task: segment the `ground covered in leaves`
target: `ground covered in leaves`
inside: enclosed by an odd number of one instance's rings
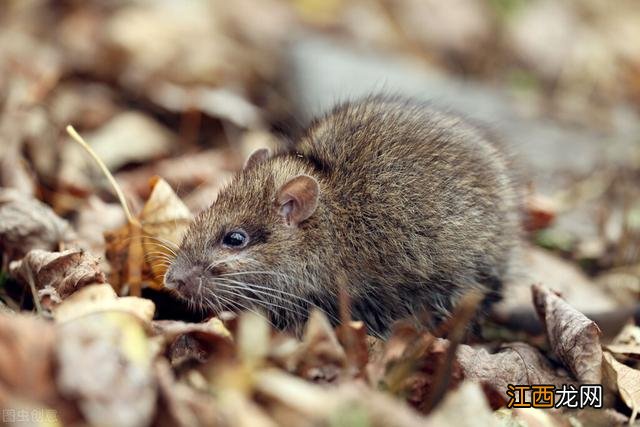
[[[634,422],[640,406],[640,329],[632,321],[640,290],[640,145],[635,135],[619,164],[604,155],[579,173],[567,166],[583,152],[531,159],[532,176],[527,199],[519,277],[507,286],[498,314],[472,341],[464,341],[474,300],[472,295],[440,330],[427,332],[400,321],[385,341],[369,336],[363,324],[343,313],[342,323],[334,329],[321,312],[312,313],[301,338],[280,333],[255,313],[209,315],[191,312],[161,290],[168,261],[194,215],[212,202],[220,188],[255,148],[274,148],[295,134],[301,100],[288,83],[305,78],[287,60],[290,45],[307,33],[378,52],[400,54],[412,61],[419,73],[427,68],[460,80],[466,77],[507,90],[522,114],[584,128],[598,145],[592,151],[608,153],[607,132],[637,122],[640,96],[640,8],[632,1],[621,1],[612,9],[605,1],[372,1],[254,0],[77,2],[7,0],[0,5],[0,412],[3,423],[21,425],[224,426],[611,425]],[[545,385],[558,389],[603,384],[602,407],[511,408],[514,386]],[[542,328],[527,328],[513,319],[514,307],[524,307]],[[596,324],[582,312],[617,313]],[[539,158],[553,165],[554,174],[539,173]],[[79,142],[84,137],[98,161]]]

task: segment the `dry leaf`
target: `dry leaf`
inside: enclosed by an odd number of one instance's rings
[[[14,189],[22,194],[34,197],[36,185],[33,174],[29,169],[28,165],[19,152],[11,147],[8,147],[4,149],[0,148],[0,187],[5,187]]]
[[[454,425],[458,427],[493,426],[501,426],[502,424],[493,413],[487,402],[484,392],[479,384],[469,381],[464,381],[457,390],[452,390],[444,399],[440,405],[430,414],[429,419],[435,425]]]
[[[166,156],[172,150],[174,138],[170,131],[142,113],[136,112],[125,112],[116,116],[97,131],[87,135],[87,139],[98,156],[110,170],[115,170],[131,162],[142,162]],[[92,189],[93,178],[101,176],[97,169],[87,169],[94,166],[78,144],[66,143],[62,153],[62,165],[58,177],[60,183],[63,187],[85,191]],[[95,171],[93,175],[87,175],[87,171]]]
[[[313,421],[317,424],[322,420],[335,420],[335,423],[343,422],[347,425],[360,425],[400,427],[407,426],[420,426],[429,425],[427,419],[423,418],[402,402],[394,399],[390,396],[367,387],[360,383],[345,383],[331,389],[307,382],[301,379],[276,370],[268,369],[258,373],[255,386],[257,391],[271,399],[280,406],[296,413],[306,422]],[[277,412],[275,404],[270,415],[280,420],[280,424],[285,424],[291,417],[283,418],[288,414],[284,409]]]
[[[386,361],[384,368],[384,375],[378,382],[379,386],[390,393],[404,398],[414,407],[423,412],[428,412],[433,406],[440,393],[457,388],[463,378],[463,370],[457,360],[449,360],[450,341],[442,339],[438,339],[428,333],[418,331],[407,324],[397,329],[396,332],[400,333],[400,337],[391,340],[392,348],[387,351],[381,360]],[[403,352],[398,356],[392,355],[401,348]]]
[[[162,288],[164,274],[186,230],[192,219],[192,214],[163,179],[156,177],[151,181],[152,191],[138,218],[139,224],[128,224],[116,230],[104,234],[107,244],[107,257],[113,269],[109,280],[119,293],[125,284],[131,287],[130,293],[134,295],[139,294],[143,281],[156,288]]]
[[[35,199],[22,195],[15,190],[7,189],[0,189],[0,250],[8,260],[19,259],[33,249],[52,250],[58,250],[60,245],[75,239],[75,234],[66,221],[60,218],[46,205]]]
[[[158,383],[160,398],[156,415],[156,419],[160,425],[184,427],[216,425],[220,418],[218,412],[217,403],[211,395],[199,392],[186,384],[176,381],[174,374],[166,360],[160,358],[155,363],[155,375]]]
[[[170,256],[180,243],[183,235],[192,220],[192,214],[163,179],[157,178],[152,181],[153,191],[144,206],[139,218],[142,227],[144,251],[146,258],[152,269],[156,283],[162,286],[162,280],[167,268],[164,262],[163,255]]]
[[[112,287],[108,284],[97,284],[87,286],[74,293],[66,299],[59,305],[54,308],[53,314],[57,323],[64,323],[93,313],[114,311],[121,312],[126,312],[134,315],[145,322],[150,322],[153,317],[155,309],[154,303],[150,300],[136,297],[118,297]]]
[[[218,318],[211,318],[205,323],[189,323],[178,321],[168,320],[154,321],[152,324],[155,334],[161,336],[168,347],[167,355],[172,367],[176,367],[185,363],[196,361],[201,364],[212,358],[219,360],[226,360],[235,353],[230,332]]]
[[[266,318],[255,313],[249,312],[242,315],[239,320],[236,335],[237,349],[242,362],[251,367],[261,366],[269,351],[270,339],[270,326]]]
[[[54,307],[62,302],[62,299],[58,293],[53,287],[48,286],[37,291],[37,295],[40,302],[41,307],[45,310],[52,311]]]
[[[579,411],[571,414],[571,418],[574,418],[573,422],[578,421],[578,425],[599,427],[597,426],[622,426],[628,424],[628,417],[613,409],[593,408],[586,407]]]
[[[508,384],[552,384],[557,385],[573,383],[573,380],[556,372],[545,357],[536,349],[524,343],[513,343],[502,347],[499,352],[492,354],[488,353],[485,349],[462,345],[458,348],[457,359],[462,367],[465,379],[485,383],[490,385],[508,399],[506,393]]]
[[[214,317],[203,323],[190,323],[174,320],[162,320],[154,321],[152,325],[156,334],[161,335],[168,341],[172,341],[180,335],[193,333],[211,335],[229,340],[233,339],[232,338],[230,331],[225,327],[222,321],[215,317]]]
[[[252,401],[248,399],[241,393],[236,390],[229,390],[220,398],[220,410],[226,422],[232,425],[243,427],[276,427],[278,424],[274,421],[264,412],[262,408]]]
[[[50,112],[52,120],[61,127],[69,123],[75,123],[79,128],[92,129],[103,125],[120,111],[115,101],[117,94],[106,85],[98,82],[79,82],[73,81],[63,83],[57,86],[49,101]],[[72,36],[77,39],[77,33]]]
[[[321,311],[314,309],[309,316],[303,339],[296,351],[286,363],[288,370],[306,379],[322,382],[331,382],[337,380],[339,376],[347,365],[346,355],[336,336],[333,328],[326,317]]]
[[[224,16],[214,2],[197,2],[178,5],[171,3],[154,3],[131,4],[116,11],[105,27],[105,34],[108,45],[119,54],[118,58],[122,60],[121,80],[126,84],[141,89],[147,89],[152,92],[163,81],[178,83],[198,83],[212,85],[220,84],[222,80],[235,81],[252,74],[250,62],[253,57],[247,55],[246,46],[241,44],[225,33]],[[149,40],[153,40],[154,49],[150,49]]]
[[[226,88],[213,88],[209,86],[192,86],[185,88],[169,83],[164,83],[156,86],[150,94],[151,99],[156,103],[172,111],[187,111],[196,109],[210,116],[227,120],[242,128],[259,128],[264,126],[260,111],[257,107],[252,104],[236,91]]]
[[[365,324],[360,321],[351,321],[346,324],[341,325],[336,331],[339,341],[344,349],[349,367],[355,371],[353,375],[362,375],[369,360],[369,344],[367,340],[367,333]]]
[[[632,409],[632,413],[629,424],[633,424],[638,412],[640,411],[640,371],[631,368],[619,362],[609,353],[605,351],[603,358],[606,369],[614,372],[611,378],[614,378],[616,384],[620,395],[627,406]]]
[[[106,248],[104,233],[108,230],[120,227],[127,221],[121,205],[113,203],[106,203],[93,194],[80,209],[74,224],[78,234],[78,239],[82,242],[83,246],[89,248],[94,254],[104,255]]]
[[[410,322],[400,321],[395,324],[391,335],[386,341],[377,343],[377,351],[371,355],[371,362],[367,367],[368,376],[374,384],[379,383],[385,375],[388,365],[397,360],[402,356],[410,342],[417,340],[417,332],[414,326]]]
[[[600,383],[601,379],[602,349],[600,343],[600,330],[596,324],[581,313],[572,307],[556,294],[539,285],[533,285],[532,290],[534,303],[539,316],[545,325],[551,348],[564,364],[574,375],[578,381],[593,384]]]
[[[28,399],[50,405],[59,400],[54,381],[54,370],[53,345],[55,341],[55,332],[51,323],[30,315],[10,315],[2,314],[0,318],[0,407],[5,408],[13,407],[20,399]]]
[[[174,188],[178,188],[182,191],[196,188],[202,185],[219,187],[232,176],[232,172],[241,169],[238,157],[219,149],[212,149],[162,160],[135,169],[131,171],[123,171],[116,174],[117,181],[125,188],[145,198],[149,197],[149,180],[154,176],[160,176]],[[210,205],[214,198],[210,198],[208,204]]]
[[[129,313],[112,311],[103,313],[94,313],[58,325],[57,362],[57,384],[62,393],[76,400],[82,413],[91,425],[107,425],[133,427],[149,425],[154,413],[157,396],[157,386],[152,373],[152,353],[150,344],[139,318]]]
[[[512,424],[516,426],[539,427],[571,427],[573,424],[567,419],[563,419],[562,417],[547,409],[535,408],[532,407],[528,408],[516,408],[506,411],[499,415],[504,416],[508,415],[512,416],[508,420],[506,425],[511,426]]]
[[[33,249],[22,260],[12,262],[9,270],[11,275],[28,285],[32,278],[37,289],[53,288],[60,297],[64,298],[84,286],[95,283],[105,283],[106,279],[99,267],[99,261],[87,252],[79,250],[69,250],[62,252],[50,252],[38,249]]]
[[[258,390],[266,395],[279,400],[281,404],[289,406],[302,413],[310,417],[322,417],[339,403],[337,395],[326,388],[318,386],[283,372],[275,370],[264,370],[258,374],[255,385]]]
[[[457,388],[463,378],[462,368],[450,350],[450,341],[443,339],[439,339],[427,332],[417,330],[414,324],[408,321],[397,322],[391,335],[386,343],[382,344],[385,348],[372,356],[372,361],[366,366],[368,377],[373,384],[393,395],[403,398],[414,407],[425,413],[430,411],[446,391]]]
[[[632,324],[627,324],[619,334],[614,339],[611,344],[606,345],[605,348],[612,353],[619,354],[632,355],[636,357],[640,357],[640,327]]]

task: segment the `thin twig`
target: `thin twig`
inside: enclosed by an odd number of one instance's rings
[[[91,147],[70,124],[66,128],[67,133],[79,144],[85,149],[101,169],[103,173],[109,181],[115,191],[129,223],[133,225],[139,225],[138,221],[131,213],[127,203],[123,192],[113,176],[102,160],[99,157]]]

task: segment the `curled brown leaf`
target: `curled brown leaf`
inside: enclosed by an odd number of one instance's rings
[[[551,347],[554,352],[564,364],[574,375],[577,380],[586,383],[601,383],[602,348],[600,342],[601,333],[596,323],[574,308],[553,292],[540,285],[533,285],[532,289],[534,304],[539,315],[545,326]]]
[[[15,190],[7,189],[0,189],[0,251],[9,261],[21,258],[33,249],[56,250],[63,244],[75,240],[75,234],[67,222],[56,215],[50,207],[35,199],[21,194]]]
[[[90,253],[79,250],[69,250],[62,252],[52,252],[36,249],[29,252],[22,260],[12,262],[10,266],[10,272],[14,277],[27,284],[32,277],[37,289],[53,288],[61,298],[65,298],[78,289],[93,283],[106,283],[106,277],[99,267],[99,260],[93,257]]]

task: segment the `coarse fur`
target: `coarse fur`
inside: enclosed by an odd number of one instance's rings
[[[246,309],[266,311],[270,320],[280,328],[299,331],[313,305],[323,309],[334,321],[338,316],[338,296],[342,286],[349,294],[353,318],[363,320],[373,334],[384,335],[394,320],[430,315],[436,323],[448,317],[461,295],[475,288],[485,293],[487,303],[497,299],[517,240],[519,223],[516,191],[508,169],[508,159],[482,129],[453,114],[442,112],[425,103],[396,97],[372,96],[359,101],[342,104],[312,123],[293,148],[253,162],[236,175],[209,209],[199,214],[185,236],[176,257],[167,274],[166,283],[188,301],[212,311]],[[314,213],[299,224],[288,226],[275,202],[279,189],[293,177],[306,175],[316,180],[319,192]],[[221,243],[225,234],[237,228],[246,231],[250,243],[242,249],[225,248]]]

